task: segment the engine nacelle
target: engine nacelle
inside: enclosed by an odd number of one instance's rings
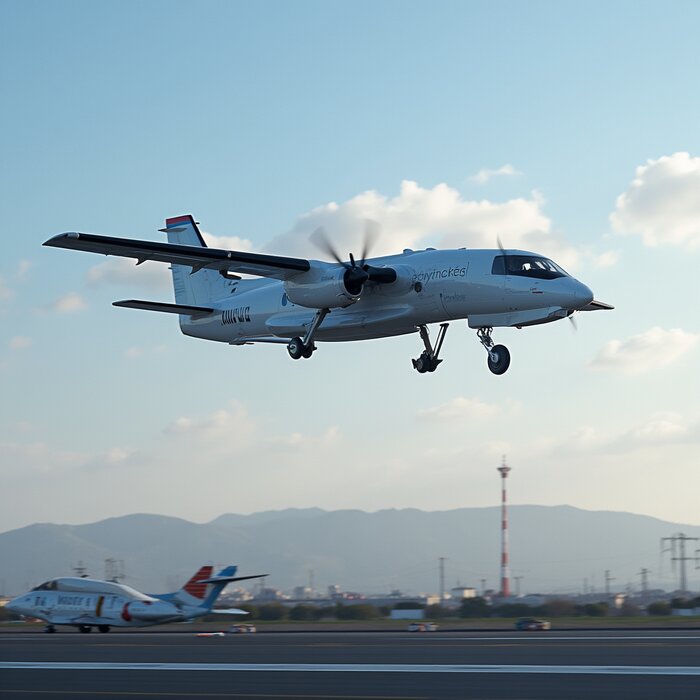
[[[400,295],[408,293],[415,288],[416,280],[416,272],[414,268],[404,264],[390,266],[395,273],[396,277],[395,282],[380,285],[379,288],[384,295]]]
[[[350,306],[359,300],[362,289],[358,288],[348,289],[346,282],[346,275],[348,271],[342,267],[321,265],[312,263],[311,270],[284,282],[284,287],[286,294],[290,301],[301,306],[318,309],[327,308],[340,308]]]

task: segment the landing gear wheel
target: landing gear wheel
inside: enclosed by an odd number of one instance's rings
[[[494,345],[488,352],[488,366],[491,372],[497,375],[501,375],[505,373],[509,367],[510,363],[510,354],[507,348],[502,345]]]
[[[305,347],[301,338],[299,337],[295,337],[288,343],[287,348],[289,354],[291,358],[296,360],[300,359],[303,355]]]
[[[422,353],[417,359],[412,360],[413,365],[417,372],[422,374],[429,371],[430,360],[426,353]]]
[[[44,630],[45,633],[54,633],[57,631],[56,630],[55,626],[51,625],[47,625]]]
[[[88,625],[80,625],[78,629],[82,633],[89,633],[92,631],[92,627]]]
[[[308,346],[304,346],[304,349],[302,353],[302,357],[306,359],[312,358],[311,357],[313,353],[316,349],[315,345],[312,342],[312,344]]]
[[[98,629],[100,633],[108,633],[110,630],[110,626],[108,625],[98,625]]]

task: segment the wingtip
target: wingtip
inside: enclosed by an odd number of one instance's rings
[[[81,235],[77,232],[66,232],[57,234],[46,240],[42,245],[44,246],[59,247],[63,247],[63,241],[70,239],[79,239]]]

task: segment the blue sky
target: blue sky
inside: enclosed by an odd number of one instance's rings
[[[696,468],[700,432],[696,264],[700,251],[700,150],[696,3],[450,2],[199,2],[5,2],[0,6],[0,189],[5,231],[0,248],[0,469],[3,479],[0,531],[38,521],[83,522],[139,510],[205,521],[219,514],[292,506],[449,508],[497,503],[500,454],[509,454],[512,501],[634,511],[698,525]],[[434,375],[418,376],[409,366],[419,347],[418,337],[322,346],[311,362],[293,363],[281,347],[232,348],[181,337],[174,318],[111,307],[118,298],[173,298],[158,266],[129,269],[94,256],[40,247],[48,236],[68,229],[159,240],[164,217],[192,212],[207,232],[256,250],[308,254],[309,225],[321,221],[346,248],[359,248],[361,216],[371,215],[383,224],[383,250],[399,250],[406,244],[494,245],[497,234],[511,247],[525,243],[563,263],[617,311],[580,315],[576,335],[566,323],[496,334],[511,350],[514,363],[505,377],[491,376],[474,332],[454,323],[447,336],[444,365]]]

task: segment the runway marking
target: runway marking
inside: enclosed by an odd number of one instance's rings
[[[333,695],[326,694],[318,695],[305,693],[301,694],[244,693],[226,692],[228,693],[203,692],[199,691],[192,693],[165,691],[161,692],[149,691],[109,691],[91,690],[87,691],[65,690],[37,690],[0,688],[0,693],[44,695],[55,695],[86,696],[95,697],[99,696],[138,697],[179,697],[198,698],[202,697],[219,698],[278,698],[283,699],[306,698],[324,700],[430,700],[429,696],[417,696]]]
[[[94,662],[0,662],[0,669],[86,670],[187,671],[191,672],[204,671],[295,672],[323,672],[346,673],[351,672],[374,673],[378,672],[403,673],[485,673],[591,675],[651,675],[674,676],[700,676],[700,666],[629,666],[569,665],[445,664],[376,664],[359,663],[355,664],[249,663],[166,663]]]

